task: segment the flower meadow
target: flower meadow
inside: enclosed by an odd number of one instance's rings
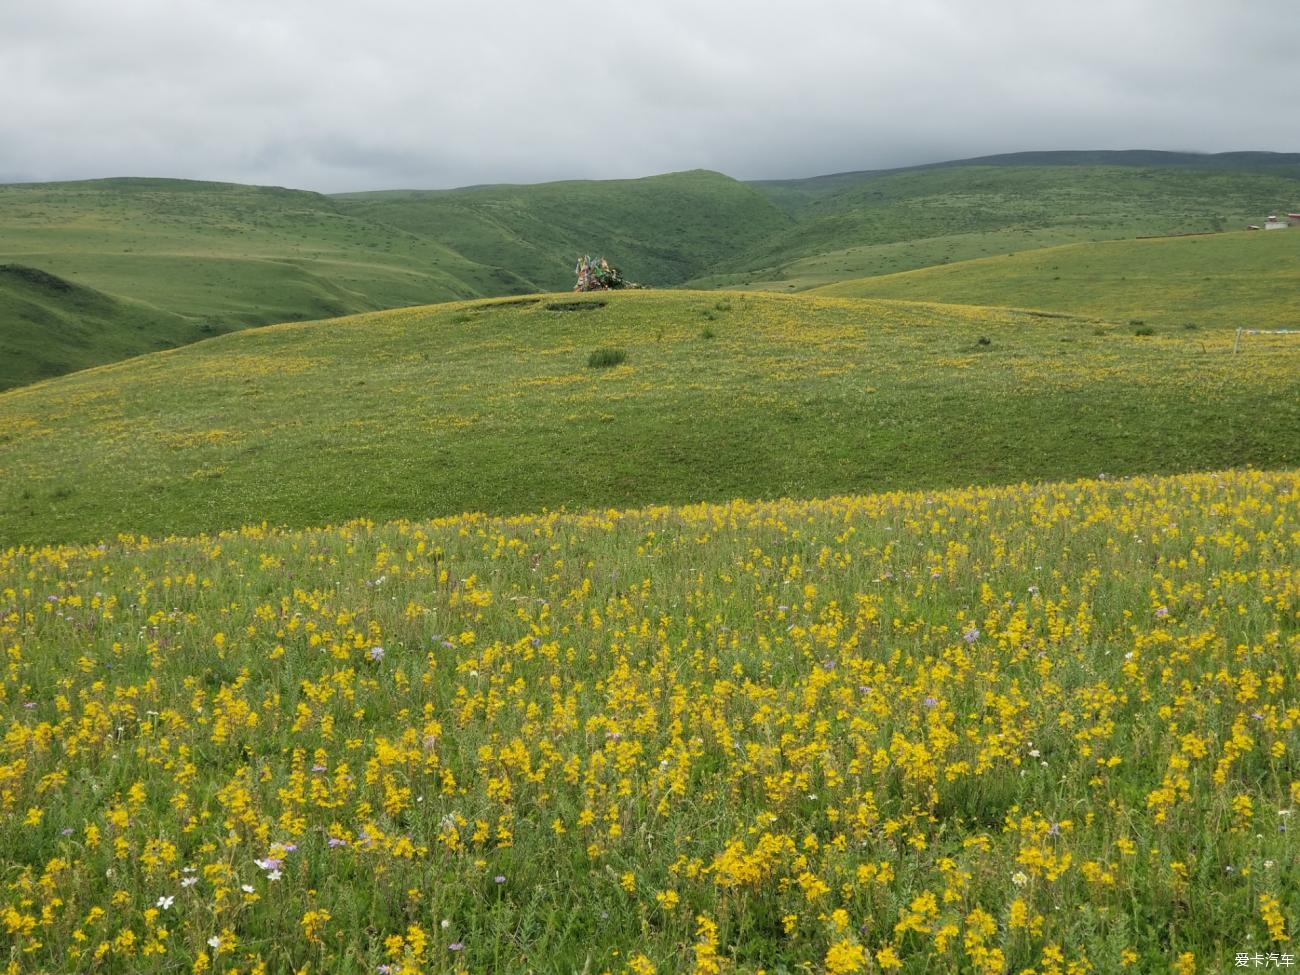
[[[1238,954],[1290,959],[1299,915],[1300,749],[1300,472],[1249,472],[501,518],[475,516],[287,531],[255,527],[210,536],[12,549],[0,555],[0,969],[9,972],[629,972],[1035,972],[1211,972],[1231,969]]]

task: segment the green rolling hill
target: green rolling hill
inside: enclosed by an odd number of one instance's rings
[[[295,190],[175,180],[116,179],[71,183],[0,186],[0,262],[33,267],[134,308],[138,317],[173,322],[166,345],[232,329],[478,296],[514,294],[569,286],[576,252],[601,248],[650,284],[678,283],[790,220],[754,190],[720,174],[696,172],[625,181],[558,183],[532,187],[486,187],[439,193],[393,193],[335,197]],[[0,360],[0,388],[157,348],[160,343],[125,345],[94,316],[82,319],[76,334],[46,331],[40,361]],[[0,306],[0,343],[17,351],[26,346],[27,319]]]
[[[1065,245],[829,285],[816,293],[840,296],[920,300],[1039,309],[1090,316],[1122,323],[1132,321],[1168,328],[1199,326],[1222,328],[1300,328],[1300,231],[1273,231]]]
[[[131,317],[121,329],[92,314],[76,318],[76,328],[44,331],[40,366],[5,357],[0,368],[0,387],[157,348],[159,342],[124,344],[121,336],[143,323],[142,333],[157,331],[158,323],[167,322],[160,340],[172,344],[247,326],[461,298],[519,286],[509,273],[474,264],[441,244],[341,213],[328,197],[300,191],[173,180],[114,179],[75,183],[0,186],[0,263],[30,267],[102,295],[118,309],[107,318]],[[5,300],[0,317],[0,345],[22,348],[32,325]]]
[[[196,341],[216,331],[176,315],[100,292],[33,267],[17,264],[0,264],[0,359],[4,364],[0,388],[33,382],[81,368]]]
[[[1139,338],[1132,330],[990,309],[804,296],[658,291],[583,298],[544,296],[451,304],[247,330],[0,394],[0,543],[111,539],[117,532],[191,533],[261,522],[302,526],[355,518],[425,517],[481,510],[496,513],[873,491],[1236,467],[1295,465],[1300,425],[1300,376],[1291,361],[1257,345],[1232,356],[1230,333],[1182,331]],[[622,350],[624,364],[602,370],[587,363],[599,347]]]
[[[696,171],[632,180],[574,181],[525,186],[485,186],[446,191],[405,191],[341,195],[334,198],[345,212],[437,240],[480,263],[508,267],[528,281],[531,290],[560,290],[572,287],[575,255],[589,250],[605,254],[637,280],[656,286],[676,285],[794,225],[793,219],[753,188],[716,172]]]
[[[1074,154],[1027,154],[918,168],[753,184],[794,218],[792,226],[689,283],[696,287],[750,287],[796,290],[844,280],[1067,243],[1144,236],[1243,229],[1267,213],[1300,205],[1300,155],[1227,154],[1228,158],[1175,155],[1159,165],[1142,164],[1162,154],[1128,154],[1123,164],[1096,165],[1106,154]]]
[[[695,171],[640,179],[331,195],[285,189],[161,179],[123,179],[0,186],[0,263],[26,266],[103,295],[120,306],[107,320],[84,314],[73,328],[43,331],[40,362],[21,362],[22,352],[0,359],[0,388],[216,333],[274,322],[306,320],[434,302],[567,288],[577,252],[604,253],[635,280],[657,287],[799,290],[841,281],[1074,242],[1235,228],[1273,209],[1294,208],[1300,198],[1300,156],[1262,153],[1211,155],[1136,153],[1028,153],[888,171],[840,174],[812,179],[743,183],[718,173]],[[27,348],[31,312],[14,312],[0,305],[0,348]],[[119,312],[131,320],[118,329]]]

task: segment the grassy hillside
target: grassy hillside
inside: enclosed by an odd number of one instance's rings
[[[206,334],[195,322],[150,307],[120,300],[30,266],[0,263],[0,372],[0,389],[33,382],[81,368],[196,341]]]
[[[792,220],[753,189],[717,172],[695,171],[632,180],[574,181],[522,186],[485,186],[446,191],[366,193],[334,197],[346,212],[439,240],[475,261],[510,268],[531,283],[533,290],[559,290],[572,287],[575,255],[585,252],[602,253],[636,280],[657,286],[676,285],[791,225]]]
[[[424,972],[980,972],[1228,972],[1237,952],[1289,952],[1300,918],[1295,812],[1300,800],[1296,534],[1300,533],[1300,473],[1220,473],[1177,477],[491,520],[479,517],[283,533],[254,528],[213,538],[0,552],[0,711],[6,720],[0,793],[0,913],[14,971],[419,973]]]
[[[334,198],[295,190],[176,180],[134,179],[0,186],[0,262],[36,267],[133,308],[135,321],[170,322],[166,344],[253,325],[319,318],[482,295],[503,295],[571,286],[574,255],[583,249],[607,254],[636,278],[657,286],[679,282],[790,221],[754,190],[716,173],[684,173],[631,181],[562,183],[528,187],[488,187],[438,193],[365,194],[354,198]],[[123,343],[118,330],[89,315],[71,328],[44,334],[48,344],[34,360],[25,354],[0,360],[0,388],[157,348],[160,342]],[[29,347],[30,313],[13,311],[0,305],[0,343],[17,351]],[[97,336],[103,340],[98,350],[86,344]]]
[[[1159,170],[1200,169],[1276,175],[1289,178],[1300,178],[1300,152],[1166,152],[1159,149],[1059,149],[1045,152],[1002,152],[992,156],[977,156],[888,169],[864,169],[848,173],[832,173],[797,179],[756,179],[749,184],[788,211],[796,212],[817,200],[858,190],[881,178],[908,173],[927,173],[939,169],[1038,169],[1057,168],[1078,169],[1089,168]]]
[[[327,196],[294,190],[178,180],[112,179],[83,182],[0,186],[0,260],[37,266],[77,283],[215,326],[231,327],[310,318],[491,293],[514,284],[515,279],[466,260],[441,244],[340,212]]]
[[[1261,151],[1238,151],[1209,154],[1150,150],[1053,150],[1014,152],[921,164],[891,169],[854,171],[803,178],[752,181],[752,185],[787,209],[797,211],[814,199],[834,194],[886,175],[944,169],[980,167],[1031,168],[1056,167],[1124,167],[1150,170],[1186,169],[1248,171],[1300,178],[1300,153],[1284,153]]]
[[[1044,309],[1098,317],[1122,323],[1134,320],[1169,329],[1187,326],[1273,328],[1300,327],[1300,231],[1274,231],[1068,245],[835,284],[819,289],[818,293],[850,297],[892,298]]]
[[[1137,321],[1162,328],[1287,328],[1300,322],[1295,296],[1300,288],[1300,232],[1242,233],[1143,240],[1120,240],[1053,247],[829,285],[817,293],[852,298],[888,298],[1046,309],[1120,322]]]
[[[1300,204],[1300,166],[1277,165],[1254,169],[1073,165],[954,165],[755,185],[792,214],[794,225],[691,282],[693,286],[802,289],[836,281],[1064,243],[1163,234],[1239,229],[1268,213]]]
[[[1238,227],[1269,211],[1300,206],[1300,165],[1270,154],[1231,154],[1221,157],[1081,154],[1027,154],[876,173],[854,173],[804,180],[743,184],[718,173],[696,171],[639,179],[324,196],[295,190],[138,178],[0,187],[0,261],[38,268],[146,312],[186,320],[172,335],[199,335],[279,321],[294,321],[455,299],[569,288],[577,252],[602,253],[647,285],[796,290],[839,281],[1071,242]],[[105,351],[89,356],[80,345],[53,346],[40,364],[0,361],[0,385],[11,385],[59,367],[129,355],[107,329]],[[31,329],[16,317],[0,317],[0,333]]]
[[[447,305],[241,332],[0,395],[0,541],[97,540],[120,532],[189,533],[261,521],[305,526],[340,520],[597,506],[828,494],[1048,479],[1104,472],[1111,475],[1295,463],[1300,442],[1300,370],[1262,343],[1231,357],[1229,334],[1179,331],[1139,338],[1132,330],[969,308],[787,296],[646,292],[573,303],[572,296]],[[622,349],[627,361],[607,370],[587,365],[596,348]]]

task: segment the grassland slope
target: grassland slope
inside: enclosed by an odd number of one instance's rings
[[[1180,331],[1149,337],[1075,321],[964,307],[774,295],[667,292],[621,293],[596,300],[559,296],[453,304],[239,332],[0,395],[0,539],[10,541],[93,540],[127,532],[190,533],[250,523],[305,525],[343,520],[584,507],[829,494],[1049,479],[1099,473],[1130,474],[1295,463],[1300,423],[1300,373],[1263,343],[1229,356],[1230,334]],[[607,370],[587,365],[595,348],[621,349],[627,361]]]
[[[85,367],[192,342],[206,336],[195,322],[153,308],[113,297],[30,266],[0,263],[0,382],[0,389],[29,383]]]
[[[342,213],[330,198],[316,193],[270,187],[164,179],[108,179],[82,182],[0,185],[0,261],[36,266],[74,282],[200,322],[231,328],[496,293],[518,283],[506,273],[470,262],[439,243]]]
[[[1235,232],[1201,236],[1075,244],[993,257],[834,284],[818,289],[816,293],[849,297],[890,298],[1033,308],[1098,317],[1121,323],[1136,321],[1158,327],[1269,328],[1300,327],[1300,232]]]
[[[1133,152],[1120,157],[1084,153],[1047,157],[1031,154],[883,172],[746,184],[717,173],[696,171],[639,179],[337,195],[181,180],[134,179],[0,186],[0,262],[35,267],[125,302],[189,320],[192,335],[456,299],[568,288],[577,252],[604,252],[633,279],[654,286],[796,290],[838,281],[1070,242],[1231,228],[1298,204],[1300,167],[1267,153],[1185,158]],[[72,353],[49,357],[39,367],[0,363],[0,381],[7,385],[82,359]],[[2,333],[17,319],[0,319]]]
[[[503,295],[569,287],[576,252],[597,249],[629,269],[629,275],[655,286],[679,282],[790,221],[751,188],[720,174],[693,172],[627,181],[575,182],[523,187],[487,187],[437,193],[392,193],[339,197],[282,188],[164,179],[120,179],[0,186],[0,262],[37,267],[139,309],[137,320],[176,321],[167,341],[275,322],[294,321],[485,295]],[[100,336],[103,348],[54,348],[34,361],[22,354],[0,361],[0,388],[159,347],[121,342],[116,332],[86,317],[77,329],[78,340]],[[0,341],[17,350],[28,348],[29,315],[0,315]]]
[[[757,287],[796,290],[852,278],[879,275],[950,262],[1068,243],[1151,235],[1243,229],[1266,214],[1300,204],[1300,164],[1241,169],[1188,165],[1159,167],[1135,165],[980,165],[949,165],[755,186],[794,217],[794,224],[691,282],[696,287]]]
[[[340,195],[334,198],[345,211],[438,240],[475,261],[513,269],[540,291],[571,288],[575,255],[596,249],[627,270],[632,278],[658,286],[677,285],[789,226],[794,221],[755,190],[723,174],[700,170],[631,180],[571,181],[522,186],[498,185],[442,191],[404,191]]]

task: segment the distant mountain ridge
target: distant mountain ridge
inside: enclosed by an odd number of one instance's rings
[[[1085,165],[1250,169],[1285,166],[1300,167],[1300,154],[1265,151],[1235,151],[1216,153],[1205,153],[1158,150],[1032,150],[1009,153],[1004,153],[878,169],[839,172],[808,177],[781,178],[747,181],[753,185],[804,183],[876,176],[886,174],[931,169],[970,166],[1030,166]]]

